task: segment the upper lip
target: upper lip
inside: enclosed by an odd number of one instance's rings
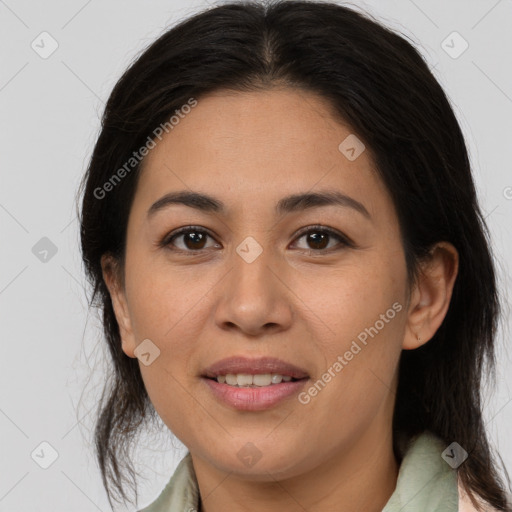
[[[204,370],[203,377],[214,378],[220,375],[233,374],[263,374],[274,373],[292,377],[296,379],[300,379],[308,377],[307,372],[303,369],[279,359],[271,357],[264,357],[252,359],[240,356],[241,357],[232,357],[223,359],[216,362]]]

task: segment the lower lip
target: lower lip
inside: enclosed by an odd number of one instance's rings
[[[248,387],[235,387],[224,383],[220,383],[216,380],[202,377],[202,379],[217,398],[223,402],[239,410],[250,411],[259,411],[268,409],[274,406],[283,400],[298,393],[304,386],[308,379],[303,379],[295,381],[284,382],[267,386],[257,387],[252,388]]]

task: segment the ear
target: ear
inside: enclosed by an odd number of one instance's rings
[[[109,291],[114,311],[119,328],[122,344],[122,349],[126,355],[135,359],[134,351],[136,347],[135,340],[131,323],[128,306],[124,289],[120,275],[118,262],[116,258],[109,254],[104,254],[101,259],[101,264],[104,281]]]
[[[422,262],[418,279],[411,294],[406,329],[403,344],[403,349],[408,350],[415,349],[424,344],[432,338],[444,319],[448,310],[454,285],[458,271],[459,257],[456,248],[448,242],[438,242],[431,250],[428,258]]]

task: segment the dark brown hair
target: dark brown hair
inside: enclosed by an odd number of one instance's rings
[[[123,485],[126,470],[134,477],[129,456],[131,442],[146,420],[156,416],[141,377],[138,360],[124,355],[110,296],[102,277],[101,255],[111,253],[123,264],[128,216],[137,186],[140,164],[136,166],[104,194],[97,193],[148,139],[155,139],[154,130],[190,99],[218,89],[250,91],[282,85],[314,92],[327,99],[342,121],[349,124],[373,155],[378,172],[392,196],[399,220],[410,283],[417,277],[419,263],[437,241],[449,241],[459,251],[459,272],[446,318],[432,339],[417,350],[402,351],[393,426],[394,440],[399,432],[407,438],[429,429],[448,444],[456,440],[470,455],[457,470],[466,489],[500,510],[507,510],[505,487],[496,470],[482,419],[481,385],[483,374],[494,375],[495,358],[494,346],[499,310],[499,300],[488,232],[479,207],[464,138],[449,101],[417,49],[404,38],[368,16],[336,3],[313,1],[233,2],[209,9],[183,20],[152,43],[132,64],[116,84],[108,100],[102,120],[101,130],[82,184],[81,237],[83,260],[92,288],[91,302],[102,310],[105,336],[112,360],[112,377],[105,385],[98,412],[95,437],[99,464],[110,501],[115,494],[127,500]]]

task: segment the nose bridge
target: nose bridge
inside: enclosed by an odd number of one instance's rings
[[[264,327],[270,325],[288,326],[291,319],[291,310],[286,289],[277,277],[279,265],[272,248],[262,246],[266,241],[258,242],[255,236],[247,236],[235,247],[231,256],[230,271],[223,289],[216,315],[217,324],[236,325],[242,330],[254,334]]]
[[[262,235],[258,237],[262,243],[258,242],[254,236],[247,236],[236,247],[233,256],[233,269],[232,276],[235,293],[242,293],[247,298],[254,296],[249,300],[253,301],[259,299],[264,302],[270,301],[273,294],[272,288],[275,288],[274,276],[271,268],[275,265],[273,251],[263,239]]]

